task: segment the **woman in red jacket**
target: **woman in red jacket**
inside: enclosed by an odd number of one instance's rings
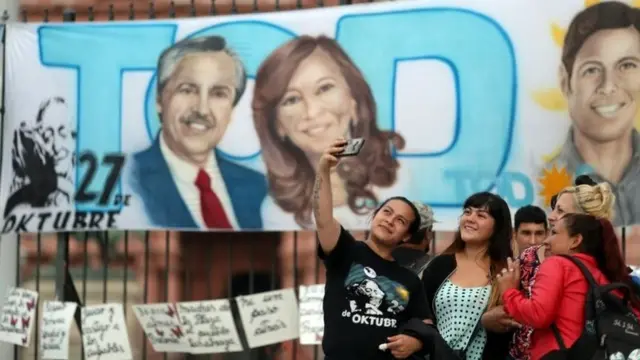
[[[559,256],[550,256],[563,254],[574,256],[583,262],[591,272],[597,282],[601,284],[616,282],[632,285],[632,280],[625,265],[617,238],[611,223],[607,220],[584,214],[567,214],[557,221],[550,236],[544,242],[546,260],[541,264],[529,299],[518,289],[520,268],[518,262],[509,262],[508,269],[503,269],[498,281],[504,304],[505,311],[516,321],[534,328],[530,350],[531,360],[539,360],[559,347],[550,326],[555,323],[566,346],[571,347],[581,334],[584,327],[585,298],[588,288],[587,281],[577,266],[567,259]],[[635,315],[640,319],[640,300],[632,295],[631,302]]]

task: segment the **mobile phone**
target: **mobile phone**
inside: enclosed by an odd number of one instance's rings
[[[336,156],[341,157],[354,156],[358,155],[362,148],[365,142],[365,138],[354,138],[352,139],[348,139],[344,151],[336,155]]]

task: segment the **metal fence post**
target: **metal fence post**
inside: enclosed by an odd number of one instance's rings
[[[78,306],[74,315],[75,321],[79,331],[82,335],[81,314],[80,310],[83,305],[80,299],[69,271],[69,238],[72,233],[59,233],[57,240],[57,253],[55,266],[56,270],[55,291],[57,300],[63,302],[67,301],[77,303]],[[68,22],[73,22],[76,18],[76,14],[75,10],[69,9],[65,9],[63,16],[63,21]]]
[[[4,300],[4,293],[8,287],[18,286],[17,280],[17,276],[19,272],[19,235],[15,234],[9,234],[0,237],[0,295]],[[0,35],[2,42],[1,65],[2,73],[0,73],[0,84],[2,91],[2,102],[0,110],[1,121],[0,125],[0,129],[4,129],[4,111],[5,107],[4,100],[4,66],[5,56],[4,52],[5,46],[5,39],[4,24],[13,21],[18,21],[20,2],[19,0],[0,0],[0,18],[3,28]],[[10,344],[2,343],[0,346],[0,351],[3,355],[2,358],[10,359],[15,358],[18,354],[16,348]]]
[[[623,226],[621,230],[621,249],[625,263],[627,262],[626,245],[626,231],[627,227],[625,226]]]
[[[8,288],[19,286],[18,280],[18,276],[20,269],[19,236],[18,234],[10,234],[1,236],[0,241],[0,306],[4,305],[4,296]],[[0,358],[5,359],[13,359],[17,354],[16,349],[12,344],[4,343],[0,343]]]
[[[78,327],[79,332],[82,334],[80,310],[83,305],[69,272],[69,241],[70,233],[59,233],[57,240],[57,253],[55,266],[56,270],[55,289],[56,297],[58,301],[65,302],[65,301],[74,302],[78,304],[74,317]]]

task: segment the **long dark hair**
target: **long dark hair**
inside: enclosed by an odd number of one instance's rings
[[[595,258],[597,263],[598,267],[610,282],[617,282],[627,284],[632,290],[635,286],[626,266],[618,240],[617,236],[610,221],[603,218],[597,218],[591,215],[583,214],[571,213],[564,216],[563,220],[569,236],[574,236],[581,235],[582,241],[578,250]],[[630,297],[632,306],[640,311],[640,301],[636,295],[631,291]]]
[[[462,209],[472,208],[485,209],[494,220],[493,231],[488,241],[488,246],[486,254],[490,260],[490,274],[492,281],[492,292],[490,300],[490,306],[497,305],[500,298],[498,288],[494,282],[495,276],[502,269],[507,267],[507,258],[513,257],[512,236],[513,230],[510,210],[504,199],[497,195],[487,192],[481,192],[471,195],[465,202]],[[459,228],[455,235],[453,243],[446,249],[444,253],[451,254],[462,252],[466,245],[461,236]]]

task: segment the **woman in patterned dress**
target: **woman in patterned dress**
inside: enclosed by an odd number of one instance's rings
[[[459,224],[459,228],[451,246],[441,254],[432,259],[424,271],[422,279],[428,302],[432,305],[435,316],[435,324],[440,335],[449,348],[465,355],[460,357],[469,360],[493,360],[506,358],[510,338],[510,333],[498,333],[485,329],[479,322],[485,310],[498,306],[499,296],[498,289],[494,282],[496,274],[513,252],[511,245],[512,235],[511,217],[509,207],[503,199],[494,194],[484,192],[472,195],[465,202]]]

